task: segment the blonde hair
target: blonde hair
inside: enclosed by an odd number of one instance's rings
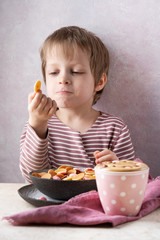
[[[65,50],[66,46],[69,50],[71,46],[72,47],[77,46],[81,48],[82,50],[87,52],[89,56],[90,64],[91,71],[94,77],[95,82],[95,86],[97,86],[101,78],[104,73],[108,76],[109,64],[109,55],[108,51],[106,47],[100,39],[94,34],[82,28],[75,26],[67,26],[69,27],[64,27],[57,30],[47,37],[40,49],[41,62],[42,72],[44,80],[45,83],[46,81],[45,71],[46,65],[46,59],[47,51],[52,49],[52,48],[54,44],[59,44],[63,46],[64,50]],[[95,93],[93,104],[95,104],[100,97],[103,91],[103,89]]]

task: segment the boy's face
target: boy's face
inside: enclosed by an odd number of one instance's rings
[[[52,48],[52,51],[47,54],[46,59],[46,83],[47,93],[50,98],[56,100],[58,108],[76,108],[85,106],[86,108],[87,104],[92,107],[93,98],[95,93],[95,87],[94,78],[91,72],[88,54],[79,48],[71,48],[70,53],[66,55],[62,46],[57,45]]]

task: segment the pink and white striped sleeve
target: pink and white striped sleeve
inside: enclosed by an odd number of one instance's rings
[[[114,147],[113,151],[115,152],[117,156],[120,160],[124,159],[128,159],[133,160],[135,157],[135,153],[132,143],[129,131],[126,125],[124,125],[121,130],[119,134],[118,138],[114,146]]]
[[[27,123],[25,126],[25,127],[20,140],[20,169],[24,178],[29,182],[31,182],[30,177],[29,179],[28,173],[31,171],[40,169],[49,168],[48,153],[48,138],[44,139],[39,138],[38,136],[32,127]]]

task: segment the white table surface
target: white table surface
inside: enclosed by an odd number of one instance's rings
[[[0,240],[42,240],[57,240],[61,239],[68,240],[104,240],[131,240],[129,239],[137,240],[160,240],[160,208],[146,216],[136,221],[131,222],[127,223],[114,227],[112,227],[106,224],[97,226],[89,226],[85,227],[79,226],[73,226],[68,224],[55,226],[13,226],[9,224],[6,220],[0,220]],[[0,183],[0,218],[23,211],[28,210],[36,208],[24,200],[20,197],[17,191],[20,187],[24,186],[26,184],[8,183]]]

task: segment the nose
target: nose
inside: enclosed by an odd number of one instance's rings
[[[58,82],[59,84],[63,84],[66,85],[71,83],[71,82],[67,73],[63,73],[60,77],[59,81]]]
[[[64,84],[65,85],[70,84],[70,81],[69,80],[65,80],[61,79],[61,81],[60,79],[58,83],[60,84]]]

